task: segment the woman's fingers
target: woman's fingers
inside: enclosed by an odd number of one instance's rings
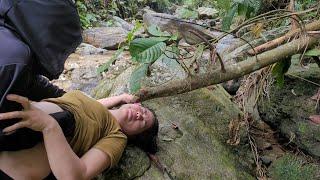
[[[4,133],[9,133],[21,128],[26,127],[27,127],[28,123],[25,121],[21,121],[11,126],[7,127],[4,129],[3,130]]]
[[[26,117],[26,116],[25,112],[21,111],[14,111],[12,112],[4,113],[0,113],[0,121],[3,120],[7,120],[16,118],[20,118],[22,119]]]
[[[31,105],[31,104],[28,99],[28,98],[21,96],[13,94],[10,94],[6,96],[8,100],[17,102],[21,104],[25,110],[26,110],[30,109]]]

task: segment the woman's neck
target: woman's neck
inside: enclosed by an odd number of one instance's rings
[[[109,110],[110,113],[114,116],[118,123],[124,118],[125,118],[123,114],[124,113],[120,113],[122,112],[118,109],[112,109],[114,110]]]

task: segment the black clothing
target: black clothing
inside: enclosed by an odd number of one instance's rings
[[[2,171],[0,169],[0,179],[3,180],[13,180],[13,178],[12,178]]]
[[[2,171],[0,169],[0,180],[13,180],[13,178],[12,178]],[[56,179],[52,173],[51,173],[43,180],[56,180]]]
[[[8,102],[5,97],[9,93],[14,93],[23,96],[27,97],[31,100],[36,101],[46,98],[59,97],[65,92],[56,86],[52,85],[44,76],[38,75],[34,73],[34,62],[32,59],[32,54],[29,47],[19,39],[19,37],[12,31],[4,27],[0,26],[0,83],[0,112],[7,112],[19,109],[16,103]]]
[[[43,75],[50,79],[57,79],[64,69],[64,64],[67,58],[77,47],[82,41],[80,21],[76,6],[72,0],[52,0],[48,1],[40,0],[0,0],[0,14],[3,18],[5,27],[10,26],[30,48],[33,54],[37,66],[34,70],[35,73]]]
[[[40,132],[30,131],[29,130],[29,134],[23,134],[23,132],[19,134],[15,133],[10,136],[0,135],[0,143],[2,137],[2,143],[4,143],[4,146],[0,146],[0,151],[4,151],[5,150],[7,151],[25,149],[31,147],[32,147],[42,140],[42,135]],[[66,110],[62,111],[64,112],[61,112],[50,114],[52,117],[56,119],[63,131],[65,137],[71,137],[74,135],[75,127],[75,120],[73,114]],[[2,171],[0,169],[0,180],[13,180],[12,178]],[[55,176],[51,173],[44,179],[47,180],[56,180]]]
[[[61,89],[56,86],[52,85],[46,78],[40,75],[35,74],[33,70],[34,68],[32,58],[32,54],[29,47],[24,43],[20,40],[17,34],[7,28],[0,26],[0,113],[21,110],[20,104],[6,100],[6,96],[10,93],[19,95],[24,96],[34,101],[38,101],[45,98],[51,98],[58,97],[62,96],[65,92]],[[0,121],[0,148],[4,146],[3,139],[2,129],[17,122],[19,120],[9,120],[5,121]],[[35,132],[27,128],[23,128],[16,131],[17,136],[32,137]],[[24,138],[20,140],[24,140]]]
[[[0,133],[0,152],[3,151],[16,151],[18,150],[30,148],[34,146],[43,140],[42,134],[41,132],[37,132],[27,128],[22,128],[24,129],[18,130],[14,133],[9,135],[6,135],[1,132]],[[63,131],[65,137],[69,137],[73,136],[75,128],[75,122],[73,114],[66,110],[62,111],[64,112],[59,112],[51,114],[50,115],[55,119],[56,119]]]

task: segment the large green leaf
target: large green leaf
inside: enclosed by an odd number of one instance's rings
[[[124,45],[123,47],[117,50],[112,56],[108,62],[103,64],[104,65],[99,66],[97,70],[98,73],[101,73],[108,70],[111,64],[115,62],[114,61],[118,59],[119,55],[124,51],[125,47]]]
[[[305,56],[320,56],[320,49],[316,48],[309,50],[305,53]]]
[[[146,77],[149,66],[149,64],[141,64],[140,66],[135,69],[131,76],[130,81],[130,93],[134,93],[138,91],[139,89],[140,91],[141,85],[141,81]]]
[[[163,53],[165,51],[166,45],[163,41],[168,40],[168,38],[166,37],[156,37],[158,38],[152,37],[154,38],[141,38],[133,40],[130,45],[129,50],[132,57],[132,60],[135,61],[142,63],[151,63],[158,59]]]
[[[289,59],[285,59],[287,60],[283,60],[279,62],[274,65],[272,70],[272,74],[275,78],[276,79],[276,83],[279,87],[283,87],[284,85],[284,76],[285,74],[288,70],[291,64],[291,60]]]
[[[235,13],[237,12],[238,8],[238,4],[234,4],[231,9],[227,12],[226,16],[223,18],[222,25],[222,30],[227,31],[229,30],[232,23],[233,18],[235,17]]]

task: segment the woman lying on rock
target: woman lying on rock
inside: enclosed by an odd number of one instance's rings
[[[79,91],[71,91],[58,98],[47,99],[40,102],[31,102],[26,98],[15,95],[8,95],[6,99],[20,103],[25,110],[0,114],[0,123],[16,118],[22,119],[15,124],[2,129],[2,142],[6,144],[0,144],[0,179],[42,179],[46,178],[69,179],[91,179],[106,169],[115,166],[119,160],[126,145],[128,136],[129,141],[137,142],[138,146],[147,152],[152,154],[156,152],[156,145],[155,140],[158,130],[158,123],[154,113],[139,104],[125,104],[116,109],[107,110],[121,103],[131,103],[135,102],[135,97],[128,94],[124,94],[99,100],[97,101],[88,97]],[[32,143],[39,141],[34,147],[17,151],[17,146],[28,147],[22,142],[12,142],[13,138],[6,140],[5,138],[15,135],[15,129],[26,128],[38,132],[37,137],[31,137],[32,141],[27,143]],[[59,118],[60,115],[69,118]],[[52,171],[53,175],[48,176]]]

